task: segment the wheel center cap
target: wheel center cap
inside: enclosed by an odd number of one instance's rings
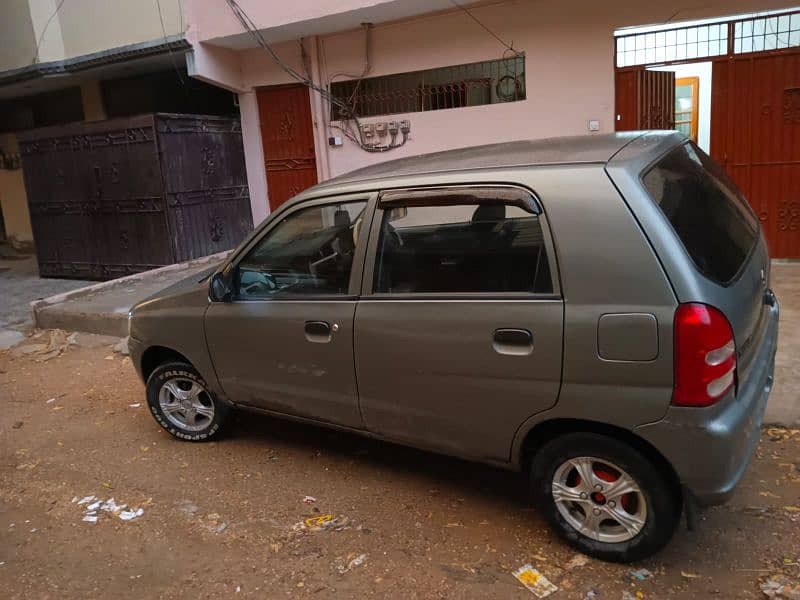
[[[181,401],[182,407],[187,410],[192,408],[193,406],[193,402],[189,399],[185,399]]]

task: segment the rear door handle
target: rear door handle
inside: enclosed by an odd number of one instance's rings
[[[322,321],[306,321],[304,329],[306,338],[309,342],[318,343],[327,343],[331,341],[331,326],[328,322]]]
[[[496,352],[500,354],[521,356],[531,354],[533,347],[533,335],[528,329],[506,328],[495,329],[493,336],[493,347]]]

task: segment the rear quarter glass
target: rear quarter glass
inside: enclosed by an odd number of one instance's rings
[[[707,278],[722,286],[734,281],[745,263],[758,238],[758,220],[740,191],[719,166],[693,143],[686,143],[669,152],[644,173],[642,181],[649,195],[665,216],[699,271]]]

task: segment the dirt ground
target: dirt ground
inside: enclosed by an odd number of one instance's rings
[[[0,587],[5,598],[334,598],[535,598],[510,575],[519,566],[530,563],[561,588],[551,598],[763,598],[760,584],[777,574],[794,583],[800,582],[800,430],[765,430],[758,452],[732,502],[704,512],[696,532],[680,531],[661,555],[631,567],[590,560],[586,565],[566,568],[575,553],[549,530],[540,514],[526,503],[523,483],[518,475],[401,447],[250,414],[240,414],[226,436],[213,443],[191,444],[174,440],[157,426],[144,404],[143,391],[128,358],[115,353],[107,343],[94,347],[70,347],[58,356],[45,352],[24,356],[0,353]],[[101,509],[97,524],[82,521],[87,507],[72,500],[92,495],[145,510],[141,516],[127,522]],[[337,526],[315,531],[296,524],[329,513]],[[653,573],[649,579],[633,582],[629,572],[642,567]]]

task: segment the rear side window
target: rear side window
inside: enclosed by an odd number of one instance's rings
[[[396,202],[383,211],[374,278],[373,291],[379,293],[552,293],[553,287],[539,217],[530,206],[505,203],[499,198],[489,198],[484,189],[481,198],[471,197],[468,192],[449,199],[440,195],[428,205],[418,196],[408,203]]]
[[[643,178],[644,186],[665,215],[699,270],[708,278],[720,284],[728,284],[739,273],[758,237],[758,222],[746,200],[720,166],[693,144],[685,144],[673,150],[646,172]]]

